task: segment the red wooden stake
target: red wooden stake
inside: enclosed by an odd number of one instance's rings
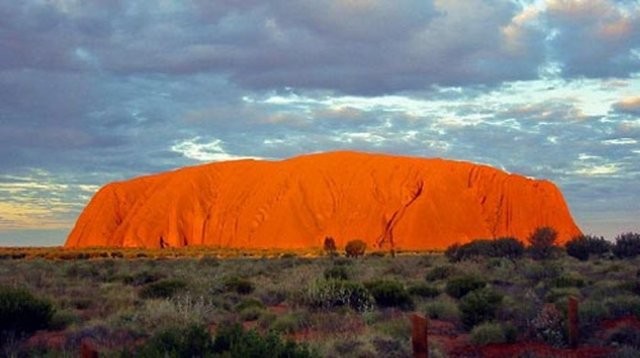
[[[578,299],[572,296],[569,299],[568,304],[569,338],[569,343],[571,348],[577,348],[578,344],[579,335],[578,314]]]
[[[416,314],[411,315],[412,328],[412,332],[413,358],[428,358],[428,320],[423,316]]]

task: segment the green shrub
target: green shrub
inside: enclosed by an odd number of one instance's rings
[[[413,308],[413,302],[409,294],[403,285],[399,281],[383,280],[379,280],[365,283],[365,286],[374,298],[378,306],[385,307],[398,307],[404,309],[409,309]]]
[[[236,305],[235,310],[238,312],[248,308],[255,307],[262,309],[266,308],[265,307],[265,306],[261,301],[254,298],[249,298],[241,301],[240,303]]]
[[[347,243],[345,247],[345,253],[347,257],[352,257],[356,258],[364,255],[367,246],[365,242],[361,240],[354,240],[347,242]]]
[[[218,356],[236,358],[242,358],[246,357],[251,358],[267,357],[284,358],[295,358],[314,357],[318,355],[313,352],[305,345],[298,344],[292,341],[283,342],[275,332],[271,332],[263,337],[254,330],[246,331],[239,325],[235,324],[230,326],[221,327],[217,332],[212,349],[213,356]]]
[[[454,267],[450,265],[444,266],[437,266],[433,268],[426,274],[425,279],[430,282],[445,279],[457,273],[457,271]]]
[[[161,331],[149,339],[139,350],[135,355],[139,357],[203,357],[211,353],[214,347],[212,339],[206,327],[198,325],[192,325],[186,328],[172,327]]]
[[[548,291],[545,295],[545,301],[549,303],[558,303],[563,302],[571,296],[580,297],[580,290],[574,287],[565,287],[561,288],[553,288]]]
[[[531,257],[536,260],[550,259],[553,254],[557,238],[557,233],[552,227],[540,227],[535,230],[528,238],[529,245],[528,250]]]
[[[458,320],[460,316],[460,312],[458,306],[453,302],[449,300],[438,300],[431,302],[427,303],[424,307],[425,314],[432,319],[437,319],[441,320],[454,321]]]
[[[550,261],[543,264],[538,262],[526,262],[522,267],[522,275],[526,278],[535,282],[542,280],[551,280],[557,277],[562,273],[563,269],[561,265],[556,262]]]
[[[594,332],[602,320],[607,318],[608,313],[607,309],[604,305],[600,300],[594,300],[588,299],[583,302],[579,305],[579,309],[578,313],[580,326],[582,332]]]
[[[472,291],[486,287],[486,282],[474,276],[468,275],[464,276],[454,277],[448,281],[445,290],[446,293],[455,298],[460,298]]]
[[[583,278],[567,275],[562,275],[551,280],[550,285],[551,287],[560,288],[574,287],[581,288],[585,286],[585,282]]]
[[[225,290],[231,292],[235,292],[242,295],[246,295],[251,293],[255,290],[255,286],[251,281],[247,279],[234,276],[230,276],[232,277],[227,277],[224,281],[224,286]]]
[[[492,245],[492,257],[499,257],[514,260],[524,256],[525,248],[523,243],[517,239],[512,237],[501,237],[493,240]]]
[[[582,261],[585,261],[589,259],[590,255],[602,255],[611,251],[612,245],[602,237],[598,237],[587,235],[581,235],[573,238],[565,244],[565,248],[568,255],[576,258]]]
[[[418,296],[428,298],[436,297],[440,294],[440,290],[436,287],[425,283],[416,283],[411,285],[407,290],[410,295]]]
[[[500,294],[488,288],[484,288],[482,289],[474,290],[463,297],[459,303],[459,307],[461,314],[461,321],[468,327],[472,327],[479,323],[493,319],[502,301],[503,296]]]
[[[640,318],[640,297],[633,295],[619,295],[611,297],[605,298],[603,302],[608,311],[608,316],[611,318],[618,318],[626,316],[633,315]]]
[[[489,322],[485,322],[478,325],[474,326],[470,333],[470,339],[473,344],[480,345],[485,345],[493,343],[504,343],[507,341],[506,337],[505,332],[501,324],[497,323]]]
[[[337,250],[334,238],[330,236],[326,236],[323,243],[323,248],[326,253],[330,256],[335,256]]]
[[[347,268],[344,266],[334,266],[329,268],[328,268],[324,271],[324,275],[325,279],[336,279],[345,280],[349,279],[349,274]]]
[[[304,328],[308,323],[303,315],[299,313],[287,313],[277,317],[272,323],[270,328],[275,331],[281,333],[290,334],[300,330]]]
[[[251,306],[243,309],[239,311],[239,315],[242,321],[253,321],[258,319],[265,310],[264,308],[256,306]]]
[[[171,298],[180,291],[186,288],[187,284],[185,281],[176,279],[167,279],[148,284],[141,289],[139,294],[141,298],[149,299],[158,298]]]
[[[31,334],[37,330],[47,328],[55,312],[55,310],[51,303],[47,300],[36,297],[25,289],[0,286],[0,340],[7,335],[13,335],[18,336]]]
[[[303,294],[303,302],[311,308],[320,309],[333,309],[331,308],[346,306],[358,311],[368,311],[372,309],[374,300],[368,291],[362,284],[346,280],[318,280],[308,286]]]
[[[465,244],[454,244],[446,248],[445,255],[450,261],[455,262],[482,257],[499,257],[511,259],[515,259],[520,257],[525,253],[524,245],[517,239],[509,237],[503,237],[492,240],[490,239],[477,239]]]
[[[629,232],[629,233],[622,234],[616,237],[616,241],[612,251],[615,256],[619,258],[632,258],[640,255],[640,234],[634,233]]]

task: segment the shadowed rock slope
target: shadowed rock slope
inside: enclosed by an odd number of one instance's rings
[[[248,160],[214,163],[107,184],[96,194],[80,216],[66,243],[65,247],[86,247],[95,246],[159,248],[198,245],[240,248],[302,248],[321,247],[325,236],[333,236],[339,248],[350,240],[358,238],[367,242],[369,247],[407,249],[442,249],[455,242],[466,242],[472,239],[511,236],[524,240],[538,226],[550,226],[558,230],[560,242],[564,242],[580,232],[573,220],[561,193],[553,183],[503,172],[487,166],[455,161],[351,152],[333,152],[296,157],[281,161],[264,161]]]

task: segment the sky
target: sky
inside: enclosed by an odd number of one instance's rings
[[[623,232],[640,232],[640,1],[628,0],[295,0],[216,0],[152,1],[130,0],[0,0],[0,246],[50,246],[63,244],[80,211],[99,187],[109,182],[201,163],[246,158],[280,159],[305,153],[345,149],[472,161],[532,177],[552,180],[560,187],[581,230],[611,239]]]

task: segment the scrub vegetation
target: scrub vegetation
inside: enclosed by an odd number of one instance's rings
[[[0,248],[0,356],[77,356],[88,346],[108,357],[153,356],[188,357],[194,356],[257,357],[265,355],[287,357],[398,357],[411,356],[411,326],[408,315],[415,312],[430,318],[430,352],[433,357],[462,356],[485,348],[508,347],[522,356],[536,356],[526,347],[549,347],[546,353],[559,356],[570,351],[567,330],[567,302],[571,296],[579,300],[580,347],[605,356],[639,356],[640,348],[640,234],[621,234],[614,243],[592,236],[581,236],[558,248],[552,230],[537,230],[525,245],[512,238],[476,241],[462,245],[452,245],[445,253],[383,252],[345,253],[331,244],[312,252],[247,251],[200,248],[149,250],[93,249],[84,250]]]

